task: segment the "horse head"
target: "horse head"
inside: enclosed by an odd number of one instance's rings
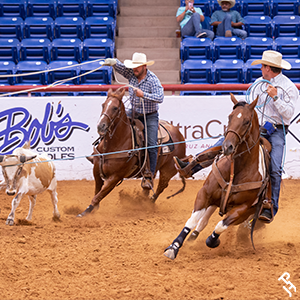
[[[259,137],[259,127],[257,115],[255,111],[255,107],[258,101],[258,97],[250,104],[245,103],[247,102],[241,101],[242,102],[237,101],[233,94],[231,94],[231,99],[234,104],[233,110],[228,118],[228,123],[227,130],[225,134],[225,139],[222,146],[224,155],[228,156],[235,153],[239,145],[246,141],[247,137],[251,134],[254,129],[258,129],[258,136],[256,139]]]
[[[99,121],[98,120],[97,126],[97,130],[99,135],[102,136],[106,134],[108,132],[115,122],[119,117],[122,112],[125,113],[125,109],[123,104],[122,99],[125,93],[125,89],[118,90],[114,91],[111,89],[108,90],[108,95],[105,101],[102,105],[102,110]]]

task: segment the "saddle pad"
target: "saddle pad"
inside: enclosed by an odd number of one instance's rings
[[[158,137],[158,144],[167,143],[169,140],[170,139],[169,134],[165,127],[163,126],[170,123],[167,123],[169,122],[163,120],[159,120]]]
[[[266,164],[264,155],[264,151],[262,145],[260,145],[259,150],[259,172],[262,176],[262,180],[264,180],[266,176]]]

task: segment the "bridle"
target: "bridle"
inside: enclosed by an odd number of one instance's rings
[[[107,113],[103,112],[101,113],[100,118],[103,116],[107,117],[109,120],[109,124],[104,135],[107,133],[108,133],[110,138],[114,135],[116,129],[120,122],[116,125],[113,131],[111,131],[111,127],[113,126],[116,119],[120,116],[121,112],[121,100],[119,100],[119,103],[118,112],[112,119]]]
[[[246,138],[250,131],[252,127],[252,124],[254,116],[254,112],[252,112],[251,119],[250,123],[242,137],[239,133],[232,129],[227,129],[225,133],[225,139],[227,135],[230,132],[234,133],[238,138],[239,141],[238,142],[235,148],[235,152],[232,155],[233,158],[239,157],[240,156],[247,151],[250,153],[250,150],[257,144],[260,139],[260,135],[259,135],[257,140],[255,141],[251,147],[249,147],[248,143],[246,139]],[[244,141],[247,147],[247,150],[235,155],[236,149],[239,148],[237,147],[243,143]]]

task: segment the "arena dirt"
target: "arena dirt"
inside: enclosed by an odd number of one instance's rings
[[[221,236],[221,245],[215,249],[209,249],[205,244],[205,240],[220,219],[217,210],[212,217],[207,227],[194,243],[185,243],[176,259],[172,261],[163,256],[164,250],[180,232],[191,213],[196,193],[201,187],[204,181],[188,180],[186,189],[182,194],[170,199],[166,197],[180,188],[181,181],[171,180],[170,185],[153,205],[142,196],[139,180],[126,180],[103,200],[98,211],[85,218],[80,219],[75,216],[88,206],[93,195],[94,181],[58,181],[58,205],[61,215],[61,221],[52,221],[52,206],[48,192],[38,196],[32,222],[25,222],[28,210],[28,200],[24,198],[16,212],[16,226],[6,226],[5,222],[10,210],[12,198],[1,191],[0,237],[0,300],[15,299],[53,300],[80,299],[173,299],[253,300],[300,299],[300,180],[284,180],[280,202],[280,210],[273,223],[268,225],[260,224],[254,234],[255,252],[252,247],[249,236],[249,229],[243,225],[231,228]],[[296,294],[292,288],[292,299],[282,286],[291,287],[278,278],[287,271],[290,275],[289,281],[297,288]]]

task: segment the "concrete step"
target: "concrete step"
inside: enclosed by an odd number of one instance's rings
[[[175,30],[173,25],[172,27],[123,27],[119,27],[119,34],[118,36],[122,38],[123,37],[129,38],[132,37],[146,37],[144,36],[151,37],[159,37],[157,36],[164,37],[170,37],[174,38],[176,35],[176,28]]]
[[[156,6],[147,6],[146,8],[142,5],[138,6],[136,6],[133,8],[134,7],[124,6],[120,7],[120,16],[124,17],[128,16],[132,17],[136,17],[145,16],[143,17],[152,16],[163,16],[161,17],[171,16],[176,19],[176,13],[178,9],[178,7],[170,6],[160,6],[159,8]]]
[[[146,1],[136,0],[122,0],[124,1],[119,0],[119,3],[120,7],[127,6],[140,6],[142,5],[143,7],[147,6],[172,6],[179,7],[180,5],[180,0],[162,0],[164,1],[158,0],[150,0]]]
[[[150,70],[156,73],[157,70],[177,70],[177,72],[180,68],[180,60],[178,59],[155,59],[155,64],[149,67]]]
[[[177,23],[175,15],[174,16],[158,17],[155,16],[149,17],[138,16],[133,18],[129,17],[118,16],[117,19],[117,25],[119,28],[124,27],[149,27],[147,28],[156,27],[161,27],[170,26],[179,27],[178,23]]]
[[[118,37],[117,36],[115,46],[116,44],[116,49],[125,48],[178,48],[179,50],[180,44],[180,39],[176,38],[177,37],[171,38],[163,38],[159,37],[155,38],[126,38]]]
[[[151,49],[143,48],[118,48],[116,51],[117,58],[122,62],[126,59],[131,59],[134,52],[141,52],[146,54],[148,60],[153,60],[157,61],[159,59],[176,59],[179,61],[180,57],[180,53],[178,48],[153,48],[155,49],[149,48]]]

